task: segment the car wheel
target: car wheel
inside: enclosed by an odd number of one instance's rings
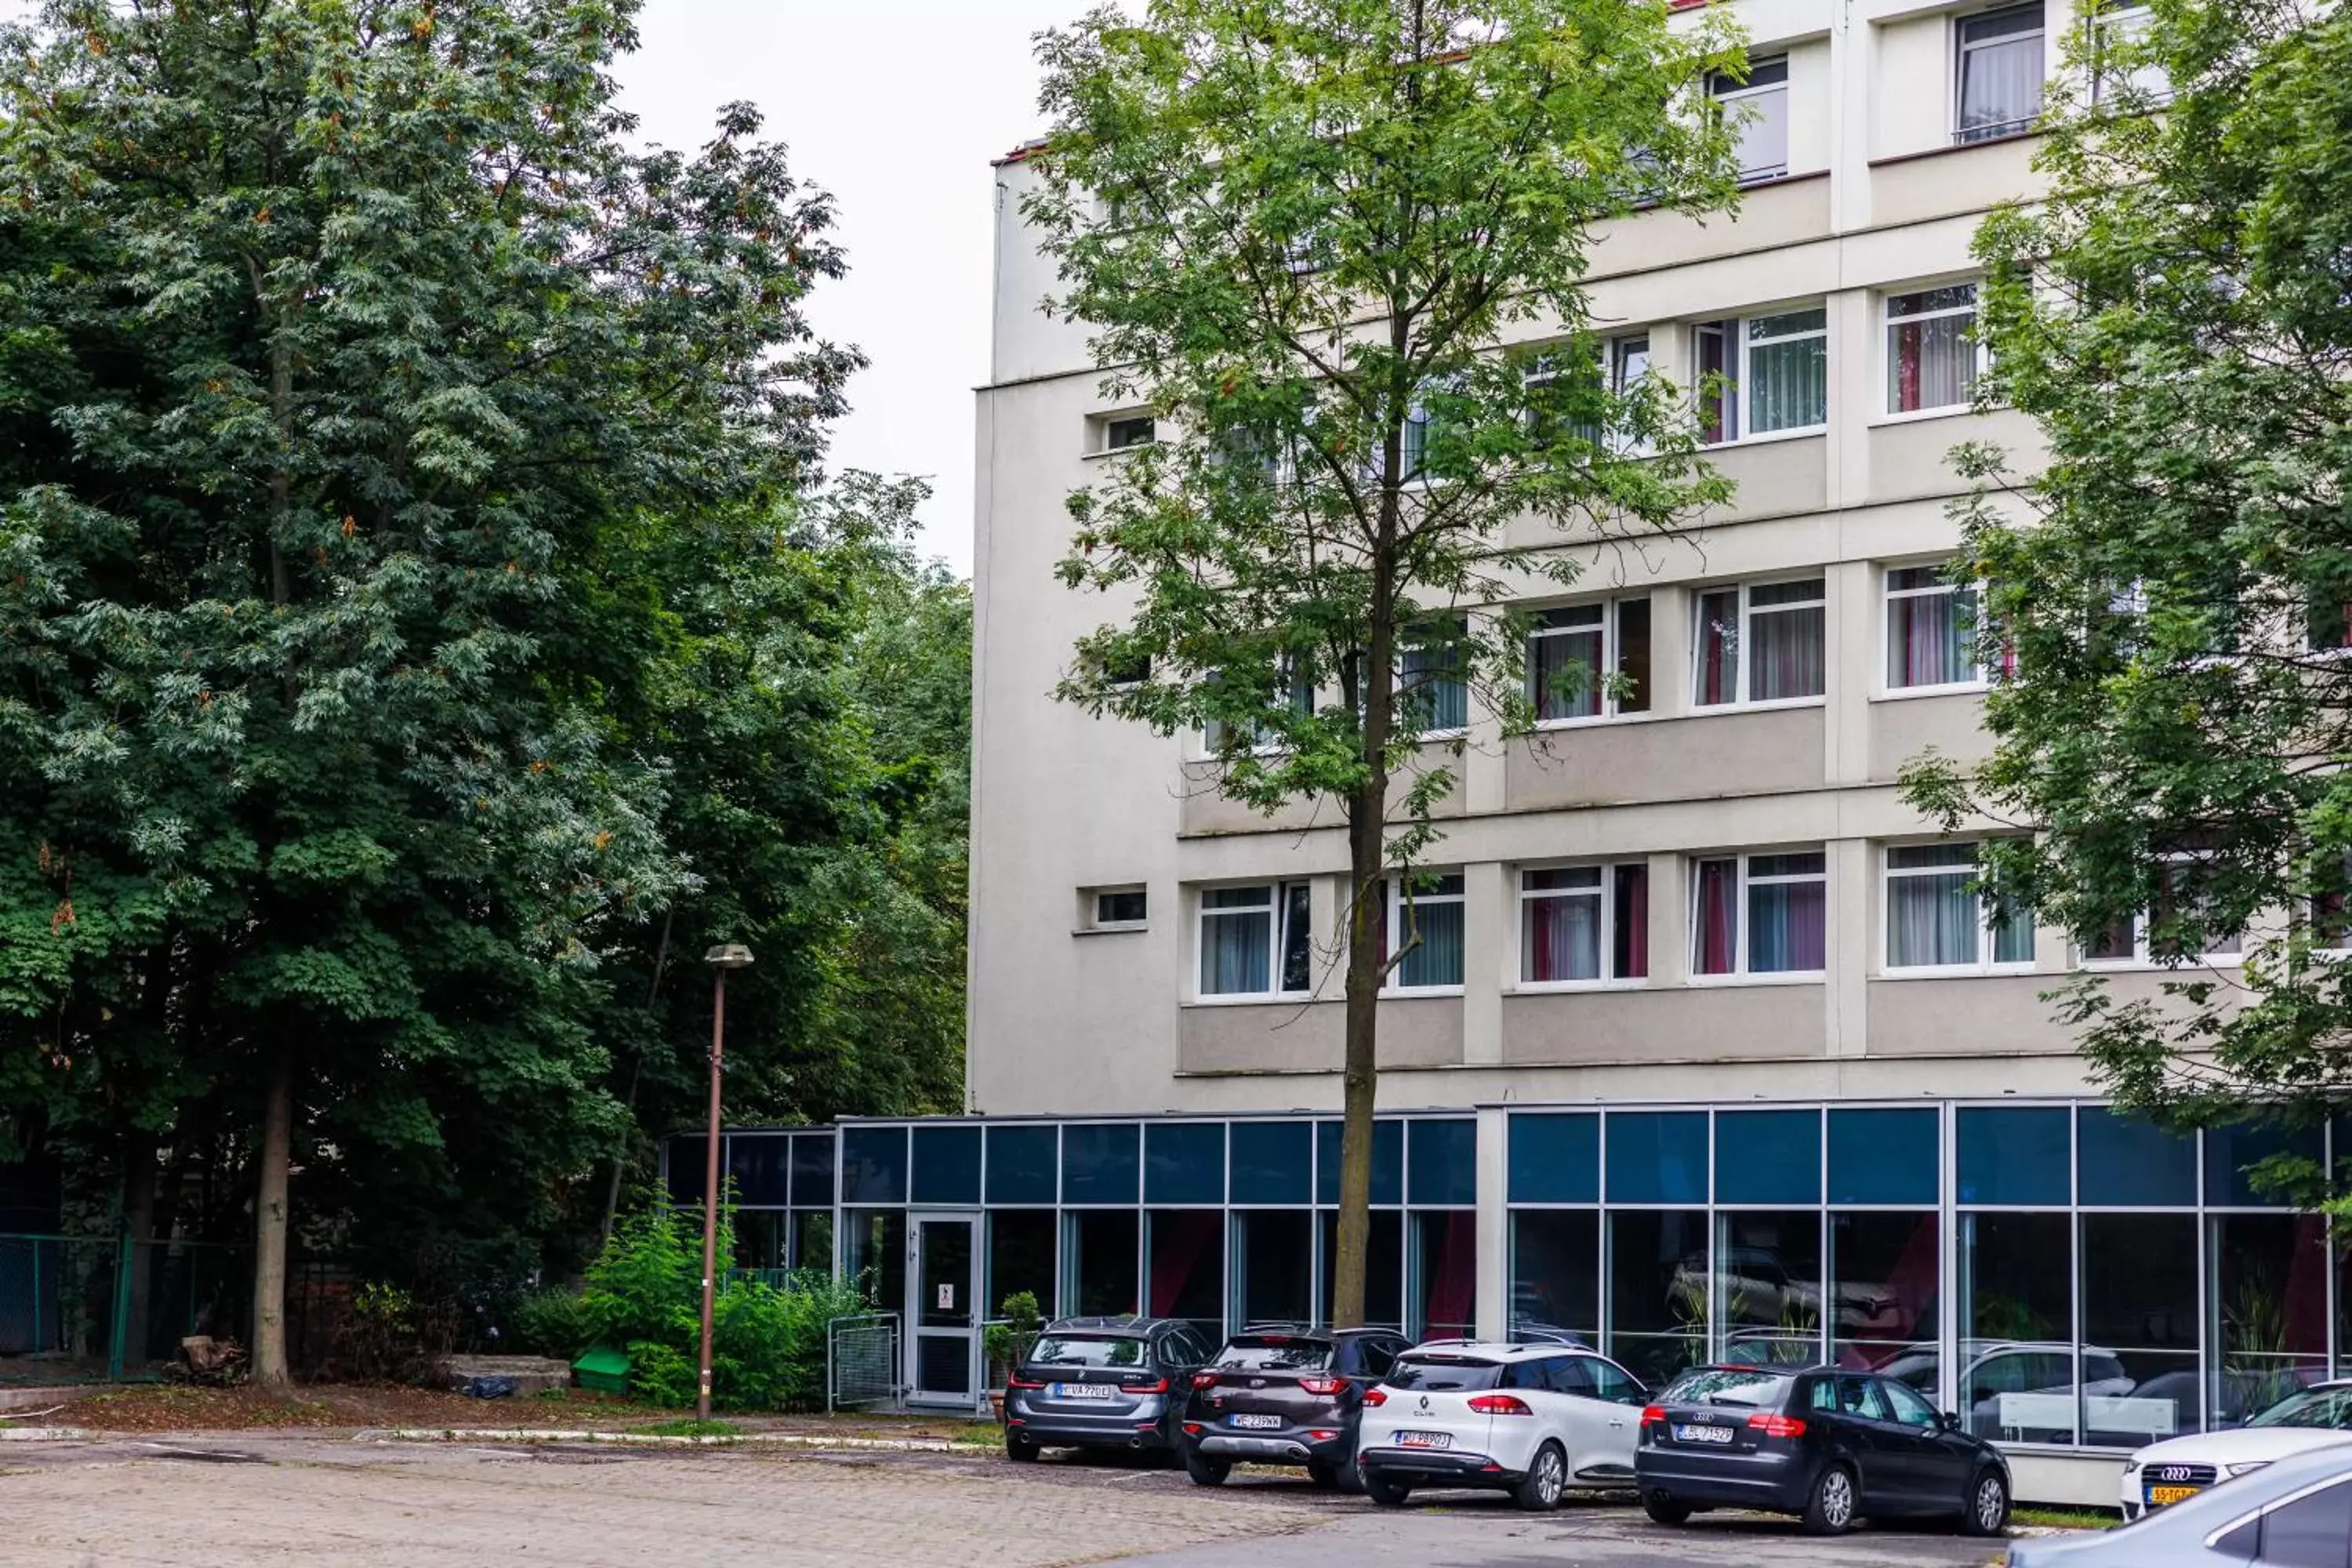
[[[1377,1471],[1366,1470],[1361,1473],[1361,1481],[1364,1493],[1374,1504],[1384,1507],[1401,1507],[1410,1496],[1410,1488],[1381,1477]]]
[[[1017,1434],[1008,1432],[1005,1438],[1005,1450],[1008,1460],[1024,1463],[1036,1461],[1040,1456],[1040,1446],[1034,1440]]]
[[[1857,1494],[1853,1472],[1843,1465],[1833,1464],[1824,1468],[1813,1486],[1802,1519],[1807,1532],[1821,1535],[1843,1534],[1853,1527],[1857,1509]]]
[[[1961,1521],[1963,1533],[1977,1536],[1995,1536],[2002,1533],[2008,1521],[2011,1502],[2007,1481],[1998,1470],[1987,1469],[1973,1483]]]
[[[1643,1501],[1645,1512],[1654,1522],[1668,1526],[1679,1526],[1686,1522],[1693,1511],[1689,1505],[1679,1501],[1663,1490],[1653,1490],[1643,1495]]]
[[[1522,1510],[1529,1511],[1548,1511],[1559,1506],[1566,1480],[1565,1455],[1556,1443],[1547,1441],[1538,1452],[1526,1476],[1513,1490],[1514,1502]]]
[[[1195,1484],[1206,1487],[1221,1486],[1227,1479],[1231,1468],[1230,1463],[1214,1459],[1188,1448],[1182,1454],[1182,1463],[1191,1479]]]

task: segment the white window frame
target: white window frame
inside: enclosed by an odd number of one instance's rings
[[[1810,697],[1755,700],[1747,695],[1751,689],[1753,589],[1816,579],[1822,583],[1822,595],[1818,599],[1766,606],[1764,616],[1817,608],[1823,611],[1824,685],[1828,678],[1826,639],[1829,616],[1828,573],[1824,568],[1812,572],[1694,586],[1691,590],[1692,615],[1688,645],[1691,659],[1690,694],[1693,712],[1708,713],[1822,706],[1827,693]],[[1738,597],[1739,616],[1736,635],[1740,661],[1738,683],[1738,695],[1729,702],[1706,702],[1700,698],[1704,675],[1705,602],[1709,595],[1735,591]]]
[[[1247,1003],[1312,996],[1313,991],[1312,883],[1299,878],[1265,881],[1207,884],[1192,889],[1194,946],[1191,972],[1192,991],[1197,1001],[1211,1004]],[[1202,988],[1202,957],[1208,949],[1209,922],[1218,918],[1269,913],[1268,977],[1272,989],[1259,992],[1209,992]],[[1283,989],[1283,954],[1286,931],[1286,915],[1291,889],[1306,889],[1308,910],[1307,938],[1310,971],[1307,987],[1297,990]],[[1209,892],[1261,889],[1270,894],[1270,904],[1218,910],[1208,907],[1206,896]]]
[[[1643,988],[1649,984],[1649,976],[1618,976],[1612,973],[1622,912],[1618,908],[1616,873],[1624,867],[1637,867],[1647,879],[1650,865],[1645,858],[1524,864],[1514,871],[1517,885],[1513,924],[1513,942],[1517,956],[1512,991],[1531,994]],[[1529,906],[1540,900],[1596,897],[1601,904],[1598,943],[1601,976],[1589,980],[1538,981],[1527,977],[1529,955],[1527,934]],[[1575,889],[1529,888],[1530,875],[1559,870],[1590,870],[1599,873],[1599,887],[1590,894]]]
[[[1901,411],[1894,406],[1891,385],[1895,363],[1894,334],[1897,326],[1966,315],[1976,319],[1982,314],[1982,279],[1960,278],[1885,289],[1877,297],[1878,338],[1878,383],[1882,392],[1881,405],[1873,423],[1893,424],[1966,414],[1974,408],[1974,398],[1958,403]],[[1959,286],[1970,289],[1970,302],[1964,308],[1955,307],[1899,318],[1891,314],[1894,301]],[[1988,345],[1972,333],[1970,346],[1974,359],[1972,383],[1981,381],[1991,365]]]
[[[1148,929],[1150,921],[1149,890],[1147,885],[1129,883],[1097,887],[1087,889],[1088,904],[1088,930],[1106,932],[1142,931]],[[1129,894],[1142,896],[1145,900],[1144,916],[1131,920],[1105,919],[1103,912],[1104,899]]]
[[[1651,605],[1652,681],[1654,685],[1654,664],[1657,630],[1654,595],[1641,595],[1540,606],[1538,616],[1566,611],[1597,611],[1601,616],[1601,658],[1595,680],[1601,709],[1598,714],[1556,718],[1535,717],[1536,731],[1563,730],[1650,717],[1654,710],[1654,691],[1648,706],[1628,711],[1620,710],[1618,696],[1610,689],[1621,667],[1623,648],[1622,617],[1627,605],[1640,604]],[[1535,645],[1541,640],[1590,635],[1591,627],[1550,627],[1539,624],[1528,633],[1525,660],[1527,667],[1527,695],[1531,707],[1538,701]]]
[[[1299,665],[1293,661],[1286,664],[1286,671],[1290,684],[1290,706],[1303,717],[1312,717],[1322,706],[1322,691],[1310,682],[1302,688]],[[1283,754],[1287,748],[1282,741],[1259,739],[1247,747],[1247,754],[1262,757]],[[1215,762],[1220,758],[1214,732],[1205,729],[1198,732],[1202,762]]]
[[[1085,457],[1097,459],[1115,458],[1160,442],[1158,416],[1145,408],[1111,411],[1089,416]],[[1110,443],[1113,426],[1147,421],[1153,426],[1153,433],[1148,440],[1116,447]]]
[[[1738,105],[1777,94],[1782,100],[1782,125],[1785,142],[1791,129],[1790,56],[1786,54],[1752,58],[1748,63],[1749,80],[1739,83],[1719,74],[1708,79],[1708,96],[1727,110],[1727,119],[1738,112]],[[1738,182],[1743,186],[1760,184],[1786,178],[1791,165],[1785,161],[1776,168],[1740,172]],[[1779,77],[1770,82],[1756,83],[1754,77],[1778,68]]]
[[[1705,357],[1698,344],[1708,334],[1722,334],[1736,352],[1726,356],[1732,382],[1735,434],[1723,440],[1700,443],[1706,447],[1729,447],[1804,437],[1825,433],[1830,424],[1830,404],[1836,378],[1833,365],[1824,378],[1822,418],[1814,424],[1756,432],[1752,416],[1749,359],[1752,349],[1822,339],[1826,361],[1829,316],[1825,299],[1748,310],[1738,315],[1697,321],[1691,326],[1691,364],[1695,383]],[[1822,312],[1822,327],[1772,336],[1758,343],[1750,342],[1750,324],[1816,310]]]
[[[1621,396],[1654,373],[1653,332],[1645,329],[1609,335],[1599,342],[1600,370],[1604,386],[1613,396]],[[1580,368],[1571,356],[1570,344],[1563,342],[1538,352],[1521,378],[1528,389],[1549,385]],[[1627,438],[1624,432],[1606,432],[1605,442],[1624,456],[1647,456],[1651,447],[1645,440]],[[1639,373],[1628,375],[1628,369],[1638,352],[1641,366]]]
[[[2089,98],[2094,106],[2113,103],[2116,92],[2110,89],[2102,57],[2108,31],[2118,28],[2143,31],[2153,25],[2152,7],[2143,0],[2091,0],[2083,21],[2088,30]],[[2140,87],[2152,104],[2168,103],[2175,94],[2168,77],[2162,87]],[[2164,73],[2161,66],[2142,66],[2139,69]]]
[[[1880,846],[1878,857],[1880,928],[1884,938],[1879,945],[1879,967],[1881,975],[1898,978],[2032,973],[2037,963],[2029,943],[2029,956],[2021,960],[1997,960],[1995,929],[1986,911],[1987,898],[1981,890],[1973,895],[1978,906],[1978,954],[1975,962],[1957,964],[1896,964],[1892,956],[1894,884],[1900,879],[1948,876],[1967,868],[1957,864],[1938,867],[1896,868],[1892,863],[1895,850],[1924,847],[1965,847],[1980,852],[1982,840],[1956,843],[1893,842]],[[1980,854],[1973,868],[1981,867]]]
[[[2075,949],[2077,967],[2095,972],[2172,967],[2234,968],[2243,962],[2246,933],[2239,932],[2237,952],[2180,954],[2176,963],[2169,956],[2160,960],[2151,950],[2151,913],[2144,909],[2132,915],[2133,942],[2130,955],[2094,956],[2087,942],[2077,940]],[[2161,865],[2195,864],[2200,857],[2191,853],[2172,853],[2157,857]]]
[[[1439,996],[1463,994],[1468,972],[1466,917],[1467,879],[1460,869],[1418,868],[1410,873],[1391,875],[1383,879],[1381,894],[1383,909],[1382,994],[1410,996]],[[1412,879],[1448,878],[1460,879],[1461,890],[1447,892],[1415,891],[1411,901],[1417,906],[1449,905],[1463,909],[1465,928],[1464,980],[1436,984],[1409,984],[1402,983],[1398,944],[1404,929],[1405,881]]]
[[[1474,692],[1472,684],[1473,662],[1471,650],[1464,646],[1456,645],[1458,674],[1456,678],[1464,689],[1465,723],[1457,726],[1433,726],[1418,731],[1415,739],[1422,742],[1446,741],[1468,735],[1471,725],[1470,707]],[[1408,652],[1418,653],[1427,645],[1413,643],[1407,639],[1397,650],[1393,684],[1392,713],[1401,711],[1407,690],[1405,661]]]
[[[1975,595],[1979,625],[1971,633],[1976,675],[1963,681],[1895,687],[1887,678],[1887,668],[1894,645],[1894,601],[1957,594],[1961,587],[1945,579],[1927,588],[1896,589],[1892,583],[1897,572],[1932,569],[1947,563],[1933,560],[1888,563],[1879,574],[1879,668],[1875,684],[1882,698],[1896,700],[1932,696],[1983,692],[1992,685],[1991,666],[1984,659],[1981,620],[1989,601],[1990,582],[1983,578],[1971,579],[1966,587]]]
[[[2048,6],[2051,3],[2068,4],[2071,0],[2040,0],[2042,24],[2032,35],[2041,39],[2042,89],[2034,115],[2000,129],[1971,136],[1962,123],[1966,106],[1964,94],[1968,72],[1968,55],[1978,49],[1999,47],[2030,35],[2021,31],[1980,43],[1969,43],[1965,36],[1969,23],[2010,12],[2025,9],[2028,5],[2012,3],[1994,4],[1954,15],[1950,26],[1952,68],[1949,79],[1950,106],[1948,116],[1950,144],[1956,147],[1974,146],[2031,133],[2032,123],[2047,102],[2051,58]]]
[[[1687,983],[1693,985],[1813,984],[1825,981],[1831,922],[1834,912],[1829,908],[1829,858],[1826,843],[1751,850],[1691,854],[1686,858],[1685,948]],[[1823,969],[1753,973],[1749,970],[1751,926],[1748,912],[1748,896],[1751,885],[1790,886],[1814,882],[1822,886],[1824,905]],[[1702,881],[1697,869],[1702,863],[1727,860],[1736,863],[1734,896],[1737,914],[1736,968],[1725,973],[1706,973],[1701,970],[1699,909]],[[1753,860],[1765,856],[1818,854],[1823,858],[1822,872],[1755,878],[1749,868]]]

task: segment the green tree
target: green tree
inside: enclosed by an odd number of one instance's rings
[[[150,1134],[176,1104],[185,1142],[250,1142],[257,1245],[255,1370],[266,1384],[286,1379],[282,1309],[291,1167],[407,1194],[491,1194],[529,1214],[610,1137],[596,963],[698,877],[667,839],[664,760],[636,750],[558,655],[597,636],[591,566],[615,519],[691,519],[719,562],[766,548],[776,507],[804,480],[855,356],[814,341],[797,304],[840,265],[825,198],[800,189],[748,107],[731,107],[698,156],[631,150],[605,68],[633,39],[633,0],[200,0],[162,7],[47,0],[33,25],[0,34],[0,289],[13,308],[0,352],[0,792],[1,1088],[39,1075],[41,1091]]]
[[[2352,17],[2289,4],[2155,0],[2152,26],[2135,35],[2110,26],[2077,43],[2077,62],[2099,89],[2057,101],[2039,163],[2052,184],[2048,201],[2001,211],[1982,228],[1977,247],[1989,270],[1980,331],[1992,351],[1983,395],[2032,416],[2050,448],[2046,468],[2021,479],[1998,449],[1963,451],[1981,486],[1964,506],[1971,574],[1990,581],[1989,626],[2014,668],[1987,701],[1992,753],[1978,763],[1930,756],[1907,773],[1909,795],[1951,827],[1989,819],[2032,831],[1996,841],[1990,876],[2004,892],[2096,950],[2145,952],[2172,973],[2154,994],[2121,1000],[2101,975],[2084,973],[2056,998],[2098,1077],[2124,1105],[2183,1123],[2321,1117],[2352,1085],[2341,1044],[2352,1021],[2352,967],[2341,958],[2352,872],[2352,665],[2344,654],[2352,560],[2345,499],[2352,474],[2352,392],[2344,374],[2352,335]],[[2244,961],[2225,977],[2198,960],[2234,942]]]
[[[1483,709],[1524,728],[1523,619],[1497,606],[1531,590],[1572,583],[1598,543],[1687,521],[1727,490],[1698,461],[1687,400],[1660,380],[1616,390],[1601,376],[1583,279],[1600,226],[1653,205],[1670,216],[1722,210],[1736,192],[1729,129],[1691,101],[1708,71],[1741,69],[1743,56],[1718,15],[1670,23],[1664,0],[1152,0],[1140,24],[1108,7],[1041,40],[1052,132],[1034,157],[1042,183],[1025,206],[1067,285],[1053,309],[1088,326],[1108,395],[1150,409],[1160,435],[1070,501],[1077,531],[1063,579],[1118,601],[1125,613],[1083,640],[1060,695],[1099,714],[1214,737],[1216,787],[1266,811],[1305,797],[1334,802],[1348,825],[1345,1113],[1335,1312],[1343,1324],[1361,1320],[1375,1092],[1375,996],[1411,931],[1382,948],[1377,913],[1383,879],[1422,860],[1463,742],[1423,741]],[[1507,345],[1540,336],[1555,340],[1538,356]]]

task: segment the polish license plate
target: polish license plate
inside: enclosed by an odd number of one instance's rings
[[[1282,1426],[1282,1419],[1278,1415],[1236,1413],[1229,1416],[1230,1425],[1235,1428],[1255,1429],[1273,1429]]]
[[[1394,1435],[1397,1447],[1407,1448],[1444,1449],[1451,1448],[1452,1434],[1438,1432],[1400,1431]]]
[[[2146,1490],[2146,1502],[2150,1508],[2168,1506],[2196,1495],[2200,1488],[2185,1485],[2149,1485]]]
[[[1076,1383],[1055,1383],[1050,1392],[1056,1400],[1076,1401],[1109,1401],[1116,1397],[1118,1391],[1115,1386],[1108,1384]]]
[[[1675,1425],[1673,1429],[1675,1441],[1699,1444],[1728,1445],[1733,1439],[1733,1428],[1705,1425]]]

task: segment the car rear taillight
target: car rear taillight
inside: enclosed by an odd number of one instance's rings
[[[1791,1438],[1801,1436],[1805,1430],[1805,1423],[1801,1419],[1776,1414],[1759,1412],[1748,1417],[1747,1425],[1748,1428],[1760,1432],[1767,1437]]]
[[[1337,1430],[1324,1429],[1310,1429],[1307,1435],[1311,1440],[1320,1442],[1330,1441],[1339,1438],[1342,1434]]]
[[[1666,1418],[1663,1406],[1653,1405],[1645,1407],[1640,1415],[1640,1425],[1644,1426],[1655,1423],[1664,1423]]]
[[[1163,1394],[1169,1391],[1170,1384],[1165,1377],[1152,1382],[1122,1384],[1122,1392],[1142,1394]]]
[[[1491,1394],[1475,1396],[1468,1400],[1468,1407],[1474,1411],[1493,1415],[1532,1415],[1532,1409],[1516,1395],[1502,1394]]]
[[[1034,1390],[1045,1388],[1046,1384],[1045,1381],[1025,1379],[1016,1374],[1008,1376],[1007,1386],[1011,1389]]]
[[[1367,1390],[1363,1398],[1363,1405],[1368,1407],[1380,1407],[1386,1403],[1387,1395],[1381,1387],[1373,1387]]]
[[[1328,1396],[1339,1394],[1349,1387],[1349,1380],[1343,1377],[1328,1376],[1308,1376],[1301,1378],[1299,1385],[1303,1392],[1316,1396]]]
[[[1202,1425],[1195,1422],[1187,1422],[1182,1424],[1184,1432],[1189,1436],[1199,1436],[1203,1429]]]
[[[1212,1372],[1194,1373],[1190,1379],[1191,1386],[1196,1390],[1203,1390],[1215,1386],[1220,1381],[1219,1375]]]

